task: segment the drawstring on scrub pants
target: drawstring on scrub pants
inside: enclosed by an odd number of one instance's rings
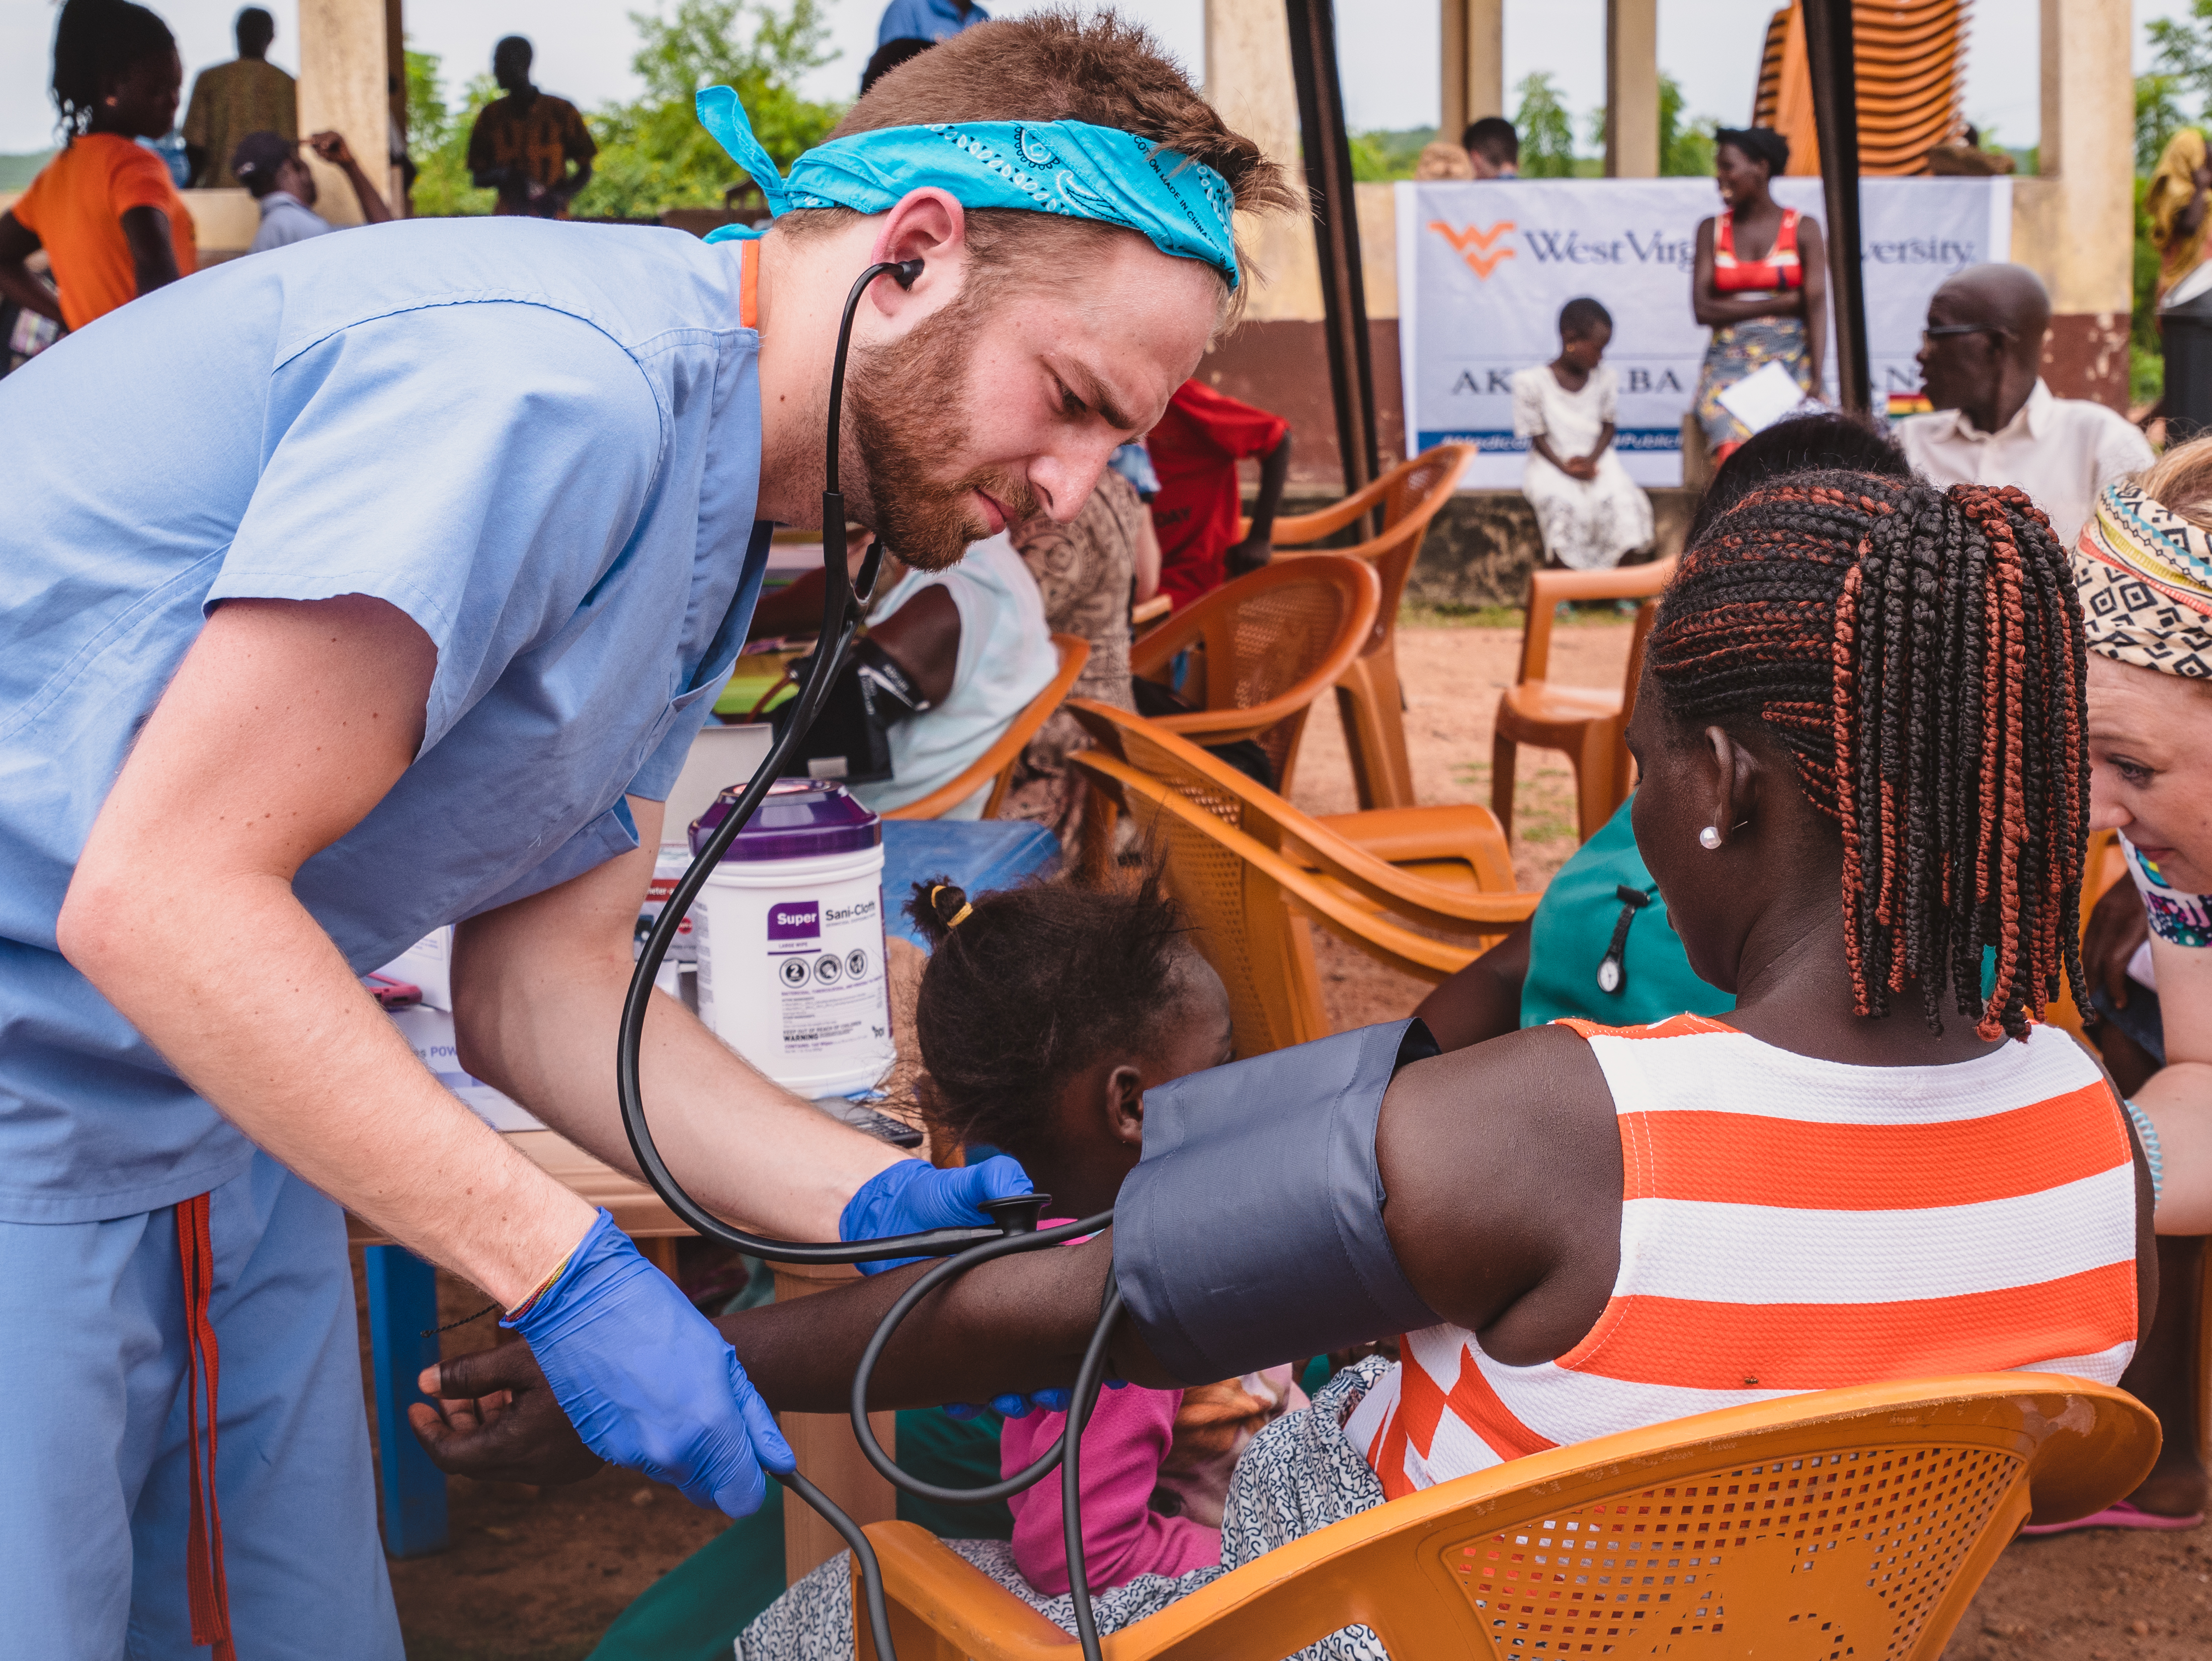
[[[210,1226],[210,1194],[178,1203],[175,1213],[181,1263],[188,1348],[186,1381],[190,1474],[189,1536],[186,1568],[191,1640],[196,1646],[214,1646],[214,1661],[236,1661],[228,1613],[222,1525],[216,1491],[219,1349],[209,1309],[214,1272]],[[201,1453],[198,1383],[204,1367],[206,1384],[205,1461]]]

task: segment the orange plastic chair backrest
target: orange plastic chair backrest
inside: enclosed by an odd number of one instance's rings
[[[1164,717],[1167,725],[1204,743],[1252,737],[1267,754],[1279,787],[1287,790],[1300,736],[1311,704],[1340,678],[1367,643],[1381,599],[1376,573],[1359,560],[1334,555],[1272,564],[1225,584],[1132,642],[1131,669],[1139,677],[1163,680],[1177,654],[1190,651],[1180,696],[1201,713]]]
[[[1375,536],[1350,547],[1332,551],[1366,560],[1375,566],[1383,588],[1373,644],[1379,645],[1391,630],[1428,526],[1449,499],[1476,446],[1446,442],[1397,465],[1364,489],[1315,514],[1277,518],[1272,531],[1273,545],[1282,550],[1296,549],[1321,540],[1379,507],[1382,526]]]
[[[1502,934],[1532,912],[1540,895],[1517,891],[1510,849],[1500,830],[1473,848],[1471,861],[1481,893],[1469,894],[1398,868],[1304,813],[1284,798],[1153,721],[1090,699],[1070,699],[1066,709],[1103,752],[1200,803],[1270,850],[1317,870],[1416,926],[1467,935],[1478,946]]]
[[[1568,601],[1653,598],[1661,593],[1673,575],[1679,560],[1671,557],[1639,565],[1595,571],[1546,570],[1532,573],[1518,677],[1520,682],[1541,680],[1547,678],[1549,649],[1557,606]]]
[[[1056,634],[1050,636],[1059,655],[1059,666],[1052,679],[1018,714],[988,749],[958,776],[922,798],[883,813],[884,818],[901,820],[934,819],[965,801],[989,782],[992,788],[980,817],[993,818],[1009,788],[1013,766],[1026,745],[1060,707],[1086,663],[1091,650],[1088,642],[1075,636]]]
[[[1478,955],[1475,946],[1448,944],[1376,915],[1237,827],[1237,797],[1196,777],[1172,786],[1097,750],[1075,752],[1069,760],[1129,815],[1164,868],[1169,888],[1196,929],[1195,944],[1223,980],[1231,1001],[1237,1053],[1244,1057],[1326,1036],[1331,1030],[1321,997],[1311,941],[1300,917],[1310,918],[1387,965],[1435,983],[1457,971]]]
[[[1099,751],[1073,752],[1068,760],[1139,826],[1151,857],[1162,864],[1170,891],[1194,930],[1194,944],[1222,979],[1230,1000],[1237,1055],[1244,1058],[1328,1035],[1310,939],[1295,922],[1280,886],[1265,866],[1243,857],[1237,842],[1251,843],[1234,828],[1239,808],[1233,794],[1198,791],[1186,796]]]
[[[2128,1492],[2155,1460],[2160,1433],[2149,1410],[2118,1389],[2063,1375],[2015,1372],[1904,1382],[1797,1395],[1540,1451],[1387,1503],[1285,1545],[1104,1640],[1111,1661],[1277,1661],[1346,1624],[1369,1627],[1396,1661],[1534,1661],[1538,1657],[1664,1655],[1674,1661],[1837,1660],[1936,1661],[1990,1568],[2022,1523],[2085,1516]],[[913,1524],[870,1526],[883,1565],[902,1661],[1073,1661],[1075,1640]]]

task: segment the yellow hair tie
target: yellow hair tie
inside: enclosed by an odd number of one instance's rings
[[[948,931],[957,927],[972,913],[972,904],[963,901],[962,907],[945,924]],[[936,908],[937,896],[951,885],[943,884],[933,885],[930,892],[930,903],[933,911]]]

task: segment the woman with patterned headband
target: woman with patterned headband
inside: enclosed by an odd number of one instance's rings
[[[2145,1143],[2162,1183],[2155,1222],[2162,1237],[2197,1237],[2212,1232],[2212,438],[2174,448],[2137,479],[2106,488],[2072,556],[2088,647],[2088,742],[2094,828],[2118,829],[2148,925],[2149,974],[2162,1026],[2164,1066],[2134,1092],[2133,1105],[2152,1128]],[[2159,1467],[2133,1497],[2099,1519],[2118,1525],[2188,1527],[2203,1521],[2207,1475],[2196,1456],[2197,1404],[2191,1394],[2198,1242],[2185,1238],[2161,1242],[2162,1279],[2172,1289],[2126,1384],[2159,1413],[2167,1429]]]

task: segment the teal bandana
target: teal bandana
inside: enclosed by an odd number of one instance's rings
[[[758,142],[733,88],[720,85],[699,92],[696,106],[700,122],[761,188],[773,216],[794,210],[843,206],[866,215],[887,211],[911,190],[926,186],[944,188],[966,208],[1022,210],[1089,219],[1136,230],[1165,254],[1203,261],[1221,272],[1233,290],[1239,282],[1231,224],[1233,193],[1218,171],[1125,131],[1075,121],[935,124],[874,130],[836,138],[797,157],[787,179]],[[710,234],[709,241],[752,234],[745,228],[726,227]]]

